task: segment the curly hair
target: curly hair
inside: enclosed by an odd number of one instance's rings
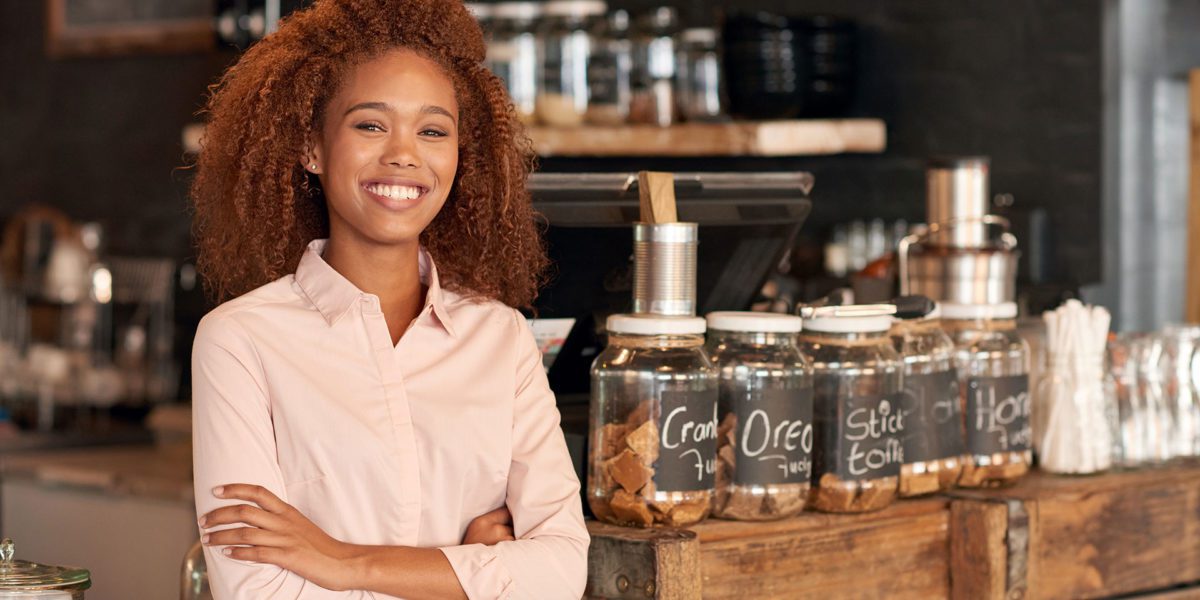
[[[397,48],[407,48],[438,63],[453,82],[460,107],[459,168],[444,206],[419,239],[438,266],[440,279],[447,288],[469,297],[497,300],[515,308],[530,307],[549,263],[525,182],[535,163],[532,147],[501,81],[484,66],[485,45],[479,25],[459,0],[320,0],[284,19],[276,32],[254,45],[210,87],[206,107],[207,125],[190,194],[194,205],[194,233],[198,247],[197,266],[209,292],[218,302],[239,295],[294,271],[309,240],[329,236],[325,198],[318,180],[303,169],[300,160],[312,135],[320,129],[325,108],[350,67]]]

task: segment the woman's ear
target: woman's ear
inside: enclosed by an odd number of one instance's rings
[[[310,139],[306,145],[300,158],[302,166],[306,171],[316,174],[321,172],[322,164],[321,154],[319,145],[315,143],[315,139]]]

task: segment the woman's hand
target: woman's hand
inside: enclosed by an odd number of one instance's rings
[[[514,541],[514,533],[512,527],[512,517],[506,506],[501,507],[473,519],[467,529],[463,541],[463,545],[475,544],[494,545],[502,541]]]
[[[201,517],[198,522],[206,531],[214,527],[233,524],[246,526],[208,532],[202,536],[202,542],[209,546],[225,546],[221,552],[234,559],[276,565],[294,573],[324,588],[337,591],[347,589],[353,576],[350,572],[354,546],[337,540],[329,536],[296,509],[261,486],[245,484],[231,484],[214,488],[213,493],[218,498],[244,500],[254,503],[229,506],[216,509]]]

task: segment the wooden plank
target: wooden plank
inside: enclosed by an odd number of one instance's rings
[[[675,191],[674,173],[664,172],[641,171],[638,174],[639,189],[640,221],[653,224],[678,222]]]
[[[589,551],[588,578],[585,598],[624,599],[696,600],[701,597],[699,557],[699,545],[696,534],[692,531],[668,529],[636,529],[619,527],[589,520],[588,526],[592,539]]]
[[[796,120],[717,123],[688,123],[667,127],[647,125],[632,125],[616,127],[588,126],[572,128],[531,127],[528,132],[540,156],[675,156],[794,156],[848,153],[880,153],[886,148],[886,126],[879,119],[844,119],[840,120]]]
[[[945,598],[949,592],[949,514],[945,498],[901,502],[879,512],[860,515],[836,515],[810,513],[778,522],[756,523],[709,520],[692,528],[700,536],[700,553],[704,598],[827,598],[831,597],[888,598]]]
[[[951,513],[964,518],[951,520],[970,528],[953,531],[955,597],[1008,598],[1093,598],[1163,589],[1200,580],[1200,469],[1194,461],[1158,469],[1084,477],[1058,477],[1036,472],[1010,489],[978,491],[956,491]],[[995,509],[986,506],[966,507],[972,503],[1004,506],[1004,520],[997,518]],[[1004,539],[1004,553],[996,552],[996,539]],[[1004,573],[1004,585],[997,594],[998,574]],[[967,573],[971,563],[977,565],[978,572]],[[1003,536],[993,529],[1003,525]],[[981,594],[966,593],[981,588]]]
[[[1200,323],[1200,69],[1190,71],[1190,174],[1187,276],[1187,288],[1185,306],[1185,318],[1192,323]]]
[[[1008,512],[1006,503],[979,501],[953,501],[950,506],[952,534],[950,540],[950,578],[952,598],[966,600],[1002,600],[1006,597],[1007,549],[1005,534],[1007,527]]]

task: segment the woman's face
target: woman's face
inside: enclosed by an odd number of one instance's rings
[[[331,238],[341,239],[347,236],[368,244],[391,245],[414,242],[443,206],[454,180],[458,161],[458,107],[453,84],[437,64],[409,50],[395,50],[352,68],[341,87],[326,108],[322,130],[313,143],[304,167],[319,174],[329,210]]]

